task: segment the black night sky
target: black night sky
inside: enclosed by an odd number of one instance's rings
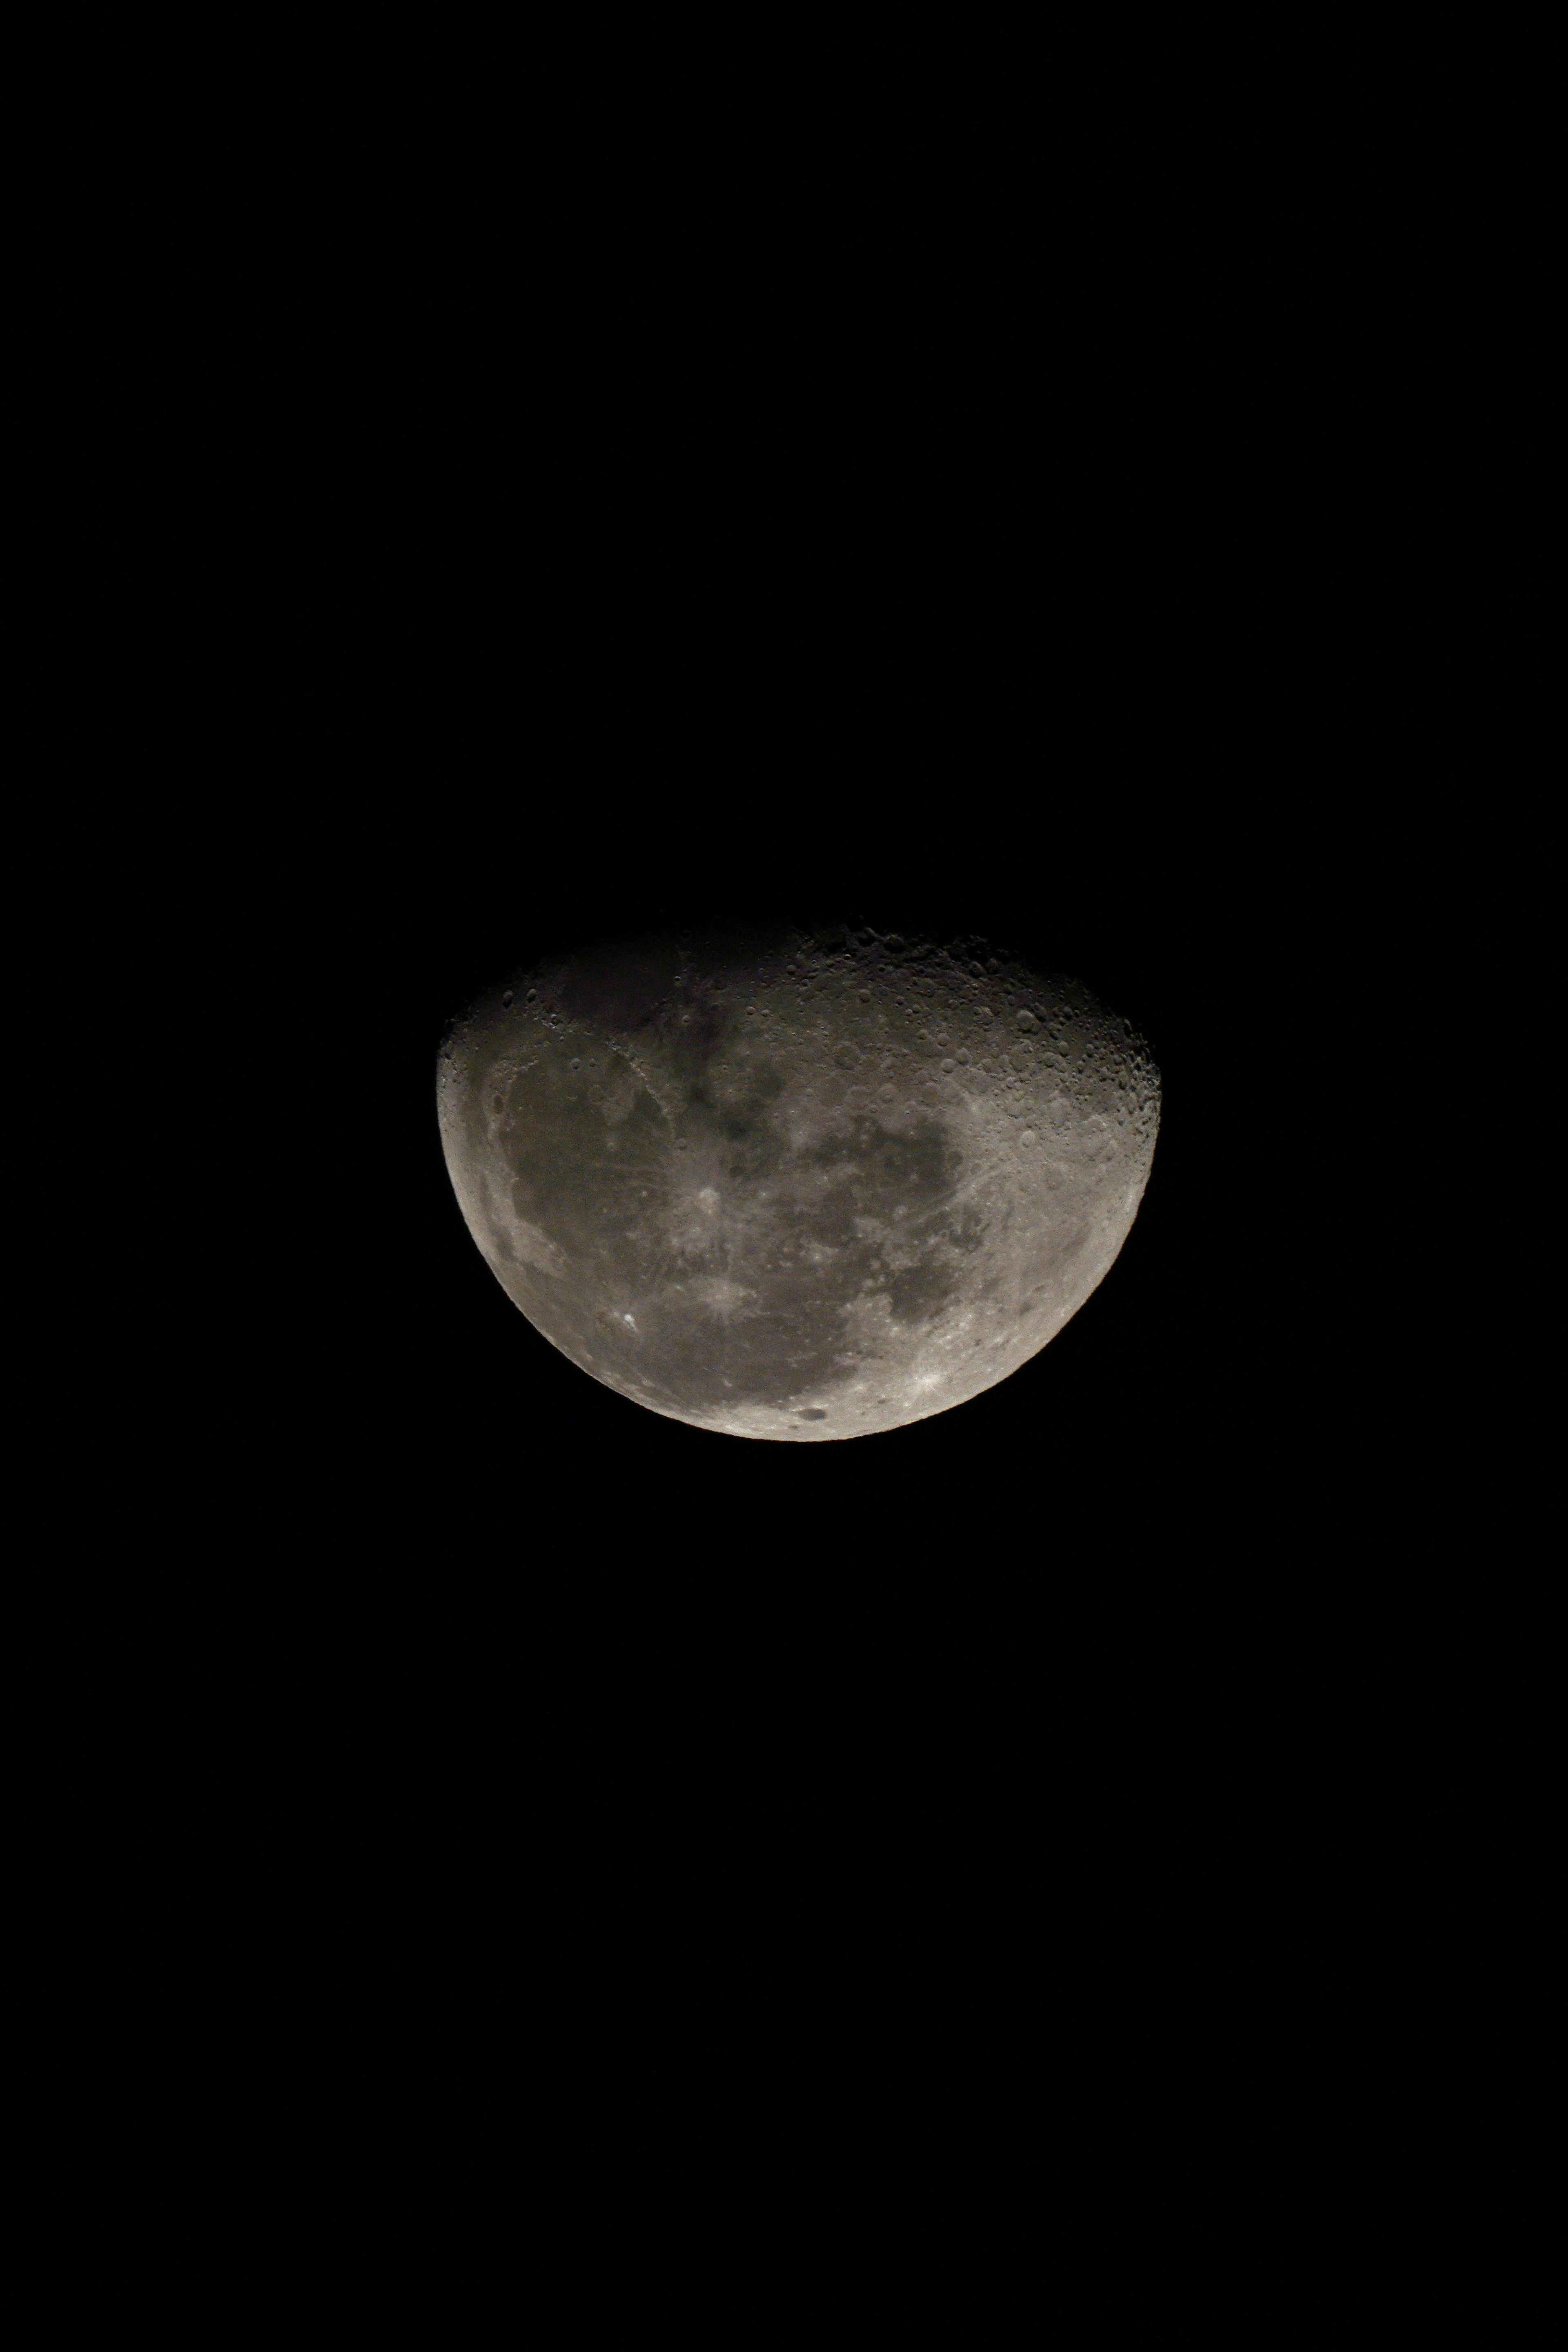
[[[1280,1559],[1310,1550],[1310,1491],[1287,1470],[1333,1302],[1315,1273],[1289,1056],[1280,1051],[1331,771],[1352,698],[1321,624],[1328,432],[1306,433],[1305,257],[1285,300],[1249,215],[1210,168],[1173,210],[1089,142],[1012,143],[972,171],[916,111],[891,117],[878,175],[842,136],[809,156],[656,170],[635,201],[614,173],[562,185],[483,142],[420,197],[417,163],[355,186],[316,247],[325,400],[310,406],[315,464],[273,487],[302,534],[284,624],[289,689],[272,769],[319,795],[285,835],[300,968],[294,1167],[301,1358],[275,1402],[301,1473],[321,1623],[364,1629],[418,1719],[462,1716],[469,1675],[482,1717],[518,1738],[514,1687],[601,1721],[686,1715],[754,1681],[759,1721],[792,1677],[844,1675],[868,1696],[855,1737],[888,1748],[872,1694],[889,1678],[919,1718],[994,1705],[1028,1738],[1036,1676],[1081,1715],[1181,1712],[1247,1635]],[[466,1234],[441,1161],[433,1097],[437,1035],[469,992],[516,959],[625,926],[834,907],[903,933],[981,934],[1086,980],[1148,1036],[1164,1075],[1162,1132],[1144,1205],[1111,1273],[1058,1339],[1011,1380],[959,1410],[884,1437],[798,1449],[714,1436],[641,1411],[563,1359],[509,1303]],[[1340,951],[1343,919],[1331,897],[1311,915],[1318,953]]]
[[[1310,503],[1300,469],[1273,463],[1258,312],[1237,236],[1201,271],[1168,222],[1076,193],[1064,211],[1027,171],[965,184],[909,167],[909,185],[805,176],[791,205],[774,184],[727,206],[677,177],[646,213],[608,196],[544,218],[526,244],[531,305],[490,298],[493,244],[377,321],[411,356],[378,465],[361,453],[343,489],[353,594],[324,570],[330,617],[302,625],[338,734],[314,753],[352,781],[331,797],[313,926],[329,936],[347,899],[356,1082],[371,1118],[353,1122],[342,1226],[323,1199],[331,1283],[351,1288],[341,1407],[367,1472],[352,1505],[513,1595],[542,1573],[553,1606],[574,1582],[541,1565],[564,1541],[592,1574],[646,1595],[654,1550],[698,1579],[757,1576],[769,1559],[964,1561],[1032,1608],[1055,1559],[1111,1559],[1129,1574],[1258,1517],[1260,1374],[1281,1258],[1270,1045],[1279,930],[1293,919],[1323,753],[1324,699],[1299,666],[1305,550],[1290,597],[1273,560],[1285,500]],[[1086,979],[1149,1036],[1165,1076],[1162,1137],[1146,1202],[1112,1275],[1055,1344],[985,1399],[889,1438],[801,1452],[714,1438],[642,1412],[562,1360],[509,1305],[462,1229],[437,1147],[432,1075],[436,1036],[469,991],[515,958],[632,924],[835,906],[903,932],[983,933]]]
[[[263,142],[224,230],[224,282],[243,291],[205,346],[213,447],[241,448],[216,534],[252,533],[262,619],[226,636],[204,671],[237,766],[271,937],[258,1010],[279,1076],[255,1141],[268,1187],[258,1277],[223,1304],[256,1332],[209,1571],[167,1603],[212,1717],[205,1752],[236,1759],[218,1878],[277,1972],[254,2031],[280,2082],[374,2126],[423,2179],[431,2145],[458,2147],[479,2211],[526,2200],[519,2171],[547,2163],[567,2203],[657,2169],[672,2115],[747,2146],[762,2106],[888,2120],[949,2100],[989,2146],[983,2081],[1005,2082],[1113,2184],[1112,2112],[1140,2113],[1174,2165],[1178,2116],[1215,2095],[1251,2114],[1226,2033],[1302,1921],[1298,1868],[1336,1769],[1306,1733],[1313,1673],[1347,1649],[1349,1556],[1318,1476],[1367,1443],[1339,1404],[1346,1306],[1321,1241],[1324,1066],[1294,1047],[1308,992],[1314,1035],[1344,1044],[1355,951],[1333,795],[1379,755],[1359,685],[1372,655],[1343,574],[1376,566],[1372,521],[1346,553],[1350,354],[1364,351],[1372,298],[1280,126],[1163,113],[1160,79],[1064,86],[991,134],[984,85],[857,66],[829,121],[763,136],[749,116],[624,149],[591,103],[510,121],[465,89],[338,100],[310,170]],[[960,1409],[885,1436],[796,1447],[715,1436],[646,1412],[566,1361],[512,1307],[468,1238],[442,1163],[433,1087],[442,1024],[504,965],[616,929],[829,908],[911,936],[978,935],[1085,981],[1146,1035],[1163,1074],[1163,1123],[1146,1199],[1114,1267],[1059,1337],[1012,1379]],[[247,430],[223,441],[220,387]]]

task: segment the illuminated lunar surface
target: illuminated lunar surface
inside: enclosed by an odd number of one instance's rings
[[[1102,1280],[1128,1235],[1150,1174],[1159,1116],[1159,1075],[1143,1041],[1080,982],[1029,970],[976,941],[931,944],[882,934],[831,931],[667,937],[605,947],[511,973],[450,1024],[437,1057],[437,1108],[447,1169],[470,1234],[507,1295],[553,1346],[600,1381],[657,1412],[719,1433],[795,1442],[858,1437],[940,1414],[1000,1382],[1052,1340]]]

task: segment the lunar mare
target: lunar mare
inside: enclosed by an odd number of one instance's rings
[[[1079,982],[1038,972],[975,941],[943,946],[863,930],[685,936],[618,943],[516,971],[451,1023],[437,1056],[437,1110],[447,1166],[468,1230],[505,1292],[551,1343],[597,1380],[658,1413],[724,1434],[798,1442],[857,1437],[931,1417],[995,1385],[1049,1343],[1104,1277],[1130,1231],[1150,1173],[1159,1118],[1160,1078],[1145,1042]]]

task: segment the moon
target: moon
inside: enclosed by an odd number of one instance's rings
[[[437,1054],[437,1113],[446,1164],[468,1231],[505,1293],[552,1345],[594,1378],[653,1412],[716,1433],[786,1442],[840,1441],[936,1416],[997,1385],[1053,1339],[1103,1279],[1131,1230],[1151,1171],[1159,1118],[1160,1077],[1147,1044],[1079,982],[1037,971],[979,941],[938,942],[831,928],[684,934],[612,942],[515,970],[449,1024]]]

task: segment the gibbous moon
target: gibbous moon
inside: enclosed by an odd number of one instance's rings
[[[1159,1076],[1145,1043],[1079,982],[1035,971],[973,940],[937,945],[866,930],[677,935],[613,944],[514,972],[451,1023],[437,1057],[437,1108],[447,1170],[469,1232],[507,1295],[554,1347],[605,1384],[662,1415],[733,1436],[797,1441],[856,1438],[936,1415],[999,1383],[1053,1339],[1102,1279],[1128,1235],[1150,1174],[1159,1117]]]

